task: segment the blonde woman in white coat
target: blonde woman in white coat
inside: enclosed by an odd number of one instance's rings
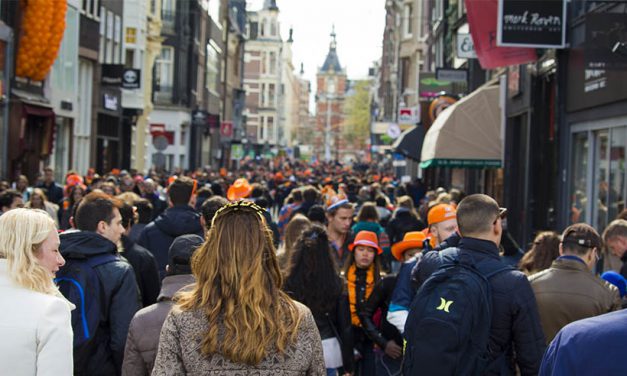
[[[14,209],[0,216],[0,375],[24,376],[69,375],[73,374],[71,312],[73,307],[59,292],[53,282],[54,275],[65,262],[58,251],[59,239],[55,223],[45,211],[34,209]]]

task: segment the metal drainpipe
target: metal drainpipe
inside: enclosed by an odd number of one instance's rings
[[[8,30],[6,34],[7,50],[5,56],[5,94],[3,109],[2,149],[2,163],[0,167],[0,177],[8,178],[9,173],[8,168],[8,153],[9,119],[10,92],[11,88],[11,78],[13,75],[13,67],[11,57],[15,55],[13,54],[14,42],[14,32],[6,26]]]

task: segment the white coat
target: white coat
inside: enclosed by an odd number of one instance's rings
[[[25,376],[42,376],[46,375],[69,376],[73,374],[73,334],[71,326],[71,304],[62,298],[29,290],[14,283],[7,274],[7,260],[0,258],[0,375]]]

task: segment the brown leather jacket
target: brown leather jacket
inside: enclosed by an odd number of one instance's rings
[[[559,258],[552,263],[550,268],[529,277],[530,282],[535,294],[542,325],[548,344],[565,325],[578,320],[603,314],[620,309],[621,305],[618,291],[615,287],[595,276],[582,261],[574,259]]]

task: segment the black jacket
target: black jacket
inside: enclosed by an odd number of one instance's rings
[[[439,251],[452,247],[457,247],[462,237],[456,232],[432,250],[425,252],[423,250],[423,255],[417,263],[412,271],[411,278],[411,283],[415,294],[418,290],[426,280],[429,277],[439,268],[440,264]],[[424,243],[428,244],[428,240]]]
[[[45,185],[47,184],[43,182],[36,187],[38,188],[42,188],[46,194],[47,199],[51,202],[61,206],[62,205],[62,201],[64,197],[63,188],[62,186],[53,181],[50,185]]]
[[[349,304],[348,298],[346,294],[342,294],[338,298],[333,311],[322,314],[312,312],[322,340],[337,337],[340,343],[342,351],[343,367],[346,372],[352,372],[354,365],[353,347],[354,343]]]
[[[426,226],[422,221],[412,216],[408,210],[404,208],[397,208],[387,225],[386,229],[390,242],[392,245],[403,240],[405,233],[413,231],[418,231],[423,230]]]
[[[160,279],[165,278],[165,268],[168,262],[168,251],[170,246],[176,237],[186,234],[196,234],[204,238],[204,232],[200,223],[200,215],[191,207],[187,205],[180,205],[168,209],[152,222],[148,224],[142,232],[137,243],[151,252],[154,256],[158,264]]]
[[[627,252],[622,256],[621,260],[623,263],[623,264],[620,270],[620,274],[624,277],[627,278]]]
[[[120,375],[125,343],[130,322],[134,315],[140,309],[140,300],[139,293],[132,267],[126,260],[120,260],[96,266],[95,270],[101,283],[102,300],[101,305],[103,310],[100,325],[102,338],[95,339],[98,343],[86,370],[75,369],[75,374],[96,375]],[[60,238],[61,242],[60,247],[61,254],[66,258],[72,254],[81,255],[88,257],[106,253],[117,254],[117,248],[115,244],[98,234],[93,232],[81,231],[61,234]]]
[[[521,375],[537,375],[546,345],[534,294],[526,275],[518,271],[513,270],[497,274],[489,280],[492,290],[493,310],[489,344],[492,355],[492,361],[485,374],[490,375],[515,375],[514,362],[520,369]],[[458,245],[462,252],[468,252],[474,259],[475,264],[485,259],[490,258],[499,260],[499,252],[496,244],[485,240],[470,238],[462,238]],[[438,253],[434,251],[423,255],[423,260],[418,264],[427,265],[440,265]],[[505,355],[507,360],[507,364],[495,361]],[[429,276],[424,273],[423,280]],[[424,264],[428,257],[429,262]]]
[[[124,250],[123,255],[129,262],[133,268],[141,296],[143,308],[156,302],[158,296],[160,291],[160,281],[157,264],[153,255],[145,248],[135,243],[129,237],[122,235],[122,242]]]
[[[358,314],[364,330],[367,336],[382,349],[385,349],[386,345],[389,340],[394,340],[399,346],[403,346],[403,340],[402,335],[395,326],[389,323],[386,318],[388,309],[397,279],[397,275],[390,275],[385,277],[376,284],[371,294],[363,308]],[[378,328],[372,319],[378,309],[381,309],[381,322]]]

